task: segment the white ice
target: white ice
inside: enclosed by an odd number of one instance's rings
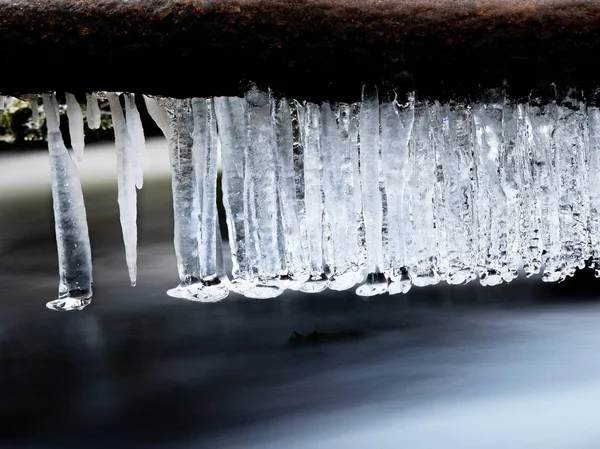
[[[70,93],[66,93],[67,111],[68,123],[71,140],[71,145],[73,149],[76,161],[79,162],[82,160],[83,156],[85,142],[84,141],[84,124],[82,111],[79,103],[74,95]]]
[[[125,112],[128,135],[132,147],[134,160],[135,180],[135,184],[138,189],[143,188],[143,161],[145,149],[145,137],[139,112],[136,105],[134,94],[124,94],[125,104]]]
[[[126,123],[119,97],[116,93],[107,93],[115,132],[115,141],[117,160],[118,200],[121,224],[125,248],[126,261],[130,280],[132,286],[136,286],[137,270],[137,195],[135,187],[135,155],[130,141]]]
[[[96,129],[100,128],[101,122],[101,113],[98,102],[98,95],[94,92],[90,94],[86,94],[86,116],[87,122],[89,129]]]
[[[42,95],[48,130],[48,142],[51,177],[56,239],[57,243],[59,272],[59,299],[50,302],[46,305],[52,310],[81,310],[90,303],[92,295],[92,270],[91,251],[84,200],[77,169],[63,141],[58,120],[58,104],[54,94],[46,93]]]

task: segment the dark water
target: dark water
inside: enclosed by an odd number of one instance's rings
[[[89,151],[84,181],[94,258],[95,294],[93,304],[82,312],[59,313],[46,310],[45,303],[57,294],[57,270],[49,189],[43,183],[44,159],[34,155],[19,161],[0,159],[0,447],[5,448],[333,448],[600,448],[600,352],[600,303],[596,293],[598,284],[583,276],[557,286],[524,281],[493,288],[470,286],[414,289],[405,296],[377,297],[366,302],[349,292],[312,295],[290,293],[274,300],[248,300],[235,295],[218,304],[199,304],[168,298],[164,292],[175,285],[177,278],[172,243],[169,179],[159,165],[166,160],[158,141],[154,168],[140,195],[140,243],[138,287],[129,287],[117,214],[116,181],[105,177],[99,159],[112,166],[114,154],[103,147]],[[303,336],[289,340],[294,330]],[[14,174],[21,163],[23,176]],[[7,177],[15,188],[6,189]]]

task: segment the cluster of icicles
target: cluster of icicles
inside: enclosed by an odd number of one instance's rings
[[[183,99],[145,97],[148,110],[167,138],[171,161],[174,210],[174,239],[180,283],[167,293],[175,297],[208,302],[221,300],[232,290],[252,298],[278,297],[287,288],[313,293],[326,289],[345,290],[359,284],[357,295],[407,292],[412,285],[463,284],[478,277],[483,286],[514,280],[521,266],[527,276],[543,271],[544,281],[561,281],[590,260],[595,267],[600,257],[600,109],[582,102],[577,91],[568,90],[553,102],[511,102],[503,89],[485,90],[477,103],[444,103],[414,100],[416,96],[381,98],[376,87],[364,86],[360,104],[298,103],[252,87],[245,96]],[[58,310],[81,309],[90,302],[92,277],[90,249],[83,198],[76,167],[59,133],[56,96],[42,94],[46,111],[60,272],[59,299],[48,304]],[[119,203],[127,263],[132,284],[136,277],[136,187],[141,189],[144,136],[133,94],[124,94],[124,110],[118,93],[108,93],[117,147]],[[217,175],[222,166],[222,187],[233,266],[232,273],[225,273],[217,207]],[[83,154],[83,115],[75,98],[67,94],[67,109],[75,161]],[[97,94],[88,95],[87,119],[90,129],[99,126]]]

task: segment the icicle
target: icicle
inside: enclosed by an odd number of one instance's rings
[[[590,223],[589,230],[591,247],[592,265],[595,270],[595,276],[600,278],[600,108],[597,103],[600,97],[600,90],[596,90],[593,94],[593,104],[588,107],[589,148],[589,179]]]
[[[145,149],[145,138],[140,115],[135,102],[135,94],[125,94],[125,109],[127,128],[130,143],[133,149],[135,172],[135,185],[140,190],[143,186],[143,161]]]
[[[101,114],[98,102],[98,98],[97,93],[93,92],[90,94],[86,94],[86,117],[89,130],[90,129],[96,129],[100,128],[101,122]]]
[[[576,268],[584,269],[586,260],[591,256],[588,241],[589,201],[588,194],[589,190],[588,175],[588,133],[584,102],[580,102],[578,92],[574,89],[568,89],[562,96],[558,109],[558,118],[553,136],[556,147],[556,156],[560,186],[559,218],[561,238],[561,250],[560,257],[564,275],[573,277]]]
[[[298,110],[301,117],[304,155],[305,222],[308,249],[310,277],[308,281],[302,285],[301,291],[308,293],[316,293],[324,290],[328,286],[328,281],[324,272],[322,235],[323,231],[322,188],[322,171],[320,137],[320,120],[319,107],[312,103],[308,103],[305,108],[298,106]]]
[[[518,142],[516,150],[518,154],[519,162],[518,168],[519,172],[518,179],[520,187],[519,239],[519,252],[526,277],[539,273],[541,268],[543,245],[541,237],[540,208],[537,187],[534,181],[533,168],[533,156],[531,128],[527,112],[527,106],[520,103],[517,107],[517,114]]]
[[[281,261],[279,257],[277,227],[276,221],[278,205],[276,178],[274,167],[276,166],[275,139],[270,119],[270,96],[254,87],[246,93],[246,104],[248,140],[245,157],[246,165],[246,191],[248,196],[249,218],[249,233],[253,233],[255,237],[257,256],[258,283],[252,288],[244,292],[245,296],[255,298],[269,298],[277,296],[283,292],[284,288],[279,279],[281,268]]]
[[[518,149],[519,141],[519,122],[517,114],[517,105],[505,96],[503,104],[502,117],[502,143],[500,148],[499,165],[500,184],[506,198],[505,231],[506,235],[505,258],[505,267],[502,271],[502,278],[505,282],[509,282],[516,278],[520,262],[519,247],[520,197],[521,193],[520,178],[520,166]]]
[[[356,251],[358,278],[358,283],[365,281],[367,277],[367,258],[365,228],[365,223],[363,211],[363,201],[360,158],[360,148],[358,135],[359,129],[360,105],[355,103],[350,110],[349,130],[350,154],[352,160],[353,180],[353,189],[354,215],[355,219],[351,226],[352,234],[356,233],[358,250]]]
[[[387,187],[389,235],[388,246],[391,266],[389,294],[406,293],[412,287],[406,266],[407,264],[405,242],[406,232],[405,215],[403,211],[403,205],[406,180],[406,165],[408,161],[408,145],[412,131],[414,119],[414,94],[408,97],[405,103],[399,104],[396,97],[382,103],[381,108],[381,131],[383,170]]]
[[[295,200],[295,208],[299,228],[300,246],[302,254],[302,273],[305,273],[298,279],[294,279],[298,282],[288,282],[287,287],[294,290],[301,290],[304,284],[310,277],[309,254],[309,244],[307,235],[306,216],[305,189],[304,166],[305,124],[305,108],[295,100],[290,103],[290,110],[292,125],[293,141],[293,165]]]
[[[341,197],[340,199],[342,212],[341,221],[341,242],[349,262],[349,268],[345,273],[336,275],[330,282],[329,288],[335,290],[345,290],[365,280],[364,266],[364,259],[361,255],[358,246],[358,230],[355,209],[355,194],[354,189],[355,179],[359,176],[357,167],[355,172],[353,156],[358,160],[358,155],[356,149],[356,144],[352,139],[352,115],[351,106],[342,103],[337,110],[338,132],[340,149],[339,160],[339,177]]]
[[[474,181],[472,173],[474,165],[473,157],[472,118],[470,108],[460,104],[452,103],[444,107],[444,114],[448,117],[444,122],[444,135],[447,143],[443,157],[444,179],[446,196],[445,223],[448,245],[448,272],[446,280],[449,284],[464,284],[476,278],[475,270],[474,235],[476,223],[474,223],[473,185]]]
[[[72,147],[74,152],[76,162],[80,162],[83,158],[84,146],[84,125],[82,111],[78,101],[74,95],[69,93],[66,93],[68,123]]]
[[[249,241],[245,232],[244,191],[244,174],[246,135],[246,116],[244,99],[236,97],[220,97],[214,99],[214,105],[219,131],[222,153],[222,164],[223,172],[222,176],[223,204],[225,209],[229,234],[229,241],[233,266],[231,286],[234,291],[241,293],[253,285],[253,275],[248,255],[248,250]]]
[[[380,130],[380,111],[378,91],[376,87],[363,86],[359,128],[360,146],[360,156],[361,184],[363,196],[363,211],[365,223],[367,256],[367,267],[369,274],[366,283],[358,288],[356,294],[363,296],[370,296],[387,292],[387,282],[384,273],[383,237],[382,233],[383,221],[383,203],[379,184],[380,174],[380,151],[381,145]]]
[[[330,232],[333,259],[327,261],[333,276],[329,287],[336,290],[345,290],[356,284],[358,280],[356,272],[352,267],[351,261],[352,255],[352,246],[347,245],[347,229],[348,209],[353,212],[353,204],[345,201],[344,195],[347,190],[343,180],[344,171],[351,170],[351,162],[348,158],[349,154],[348,141],[343,142],[338,131],[338,126],[334,112],[328,103],[324,103],[321,107],[321,139],[323,170],[324,206],[326,225]]]
[[[58,118],[58,105],[54,94],[43,94],[43,98],[48,130],[48,144],[50,159],[53,204],[59,268],[59,299],[47,303],[48,308],[55,310],[81,310],[91,302],[92,294],[92,270],[91,253],[85,207],[81,186],[76,168],[67,149],[64,145],[59,126]]]
[[[32,121],[35,126],[39,126],[40,119],[39,108],[39,94],[27,94],[22,96],[24,100],[30,103],[32,114]]]
[[[475,130],[475,154],[477,181],[477,195],[476,205],[478,213],[478,259],[481,284],[491,286],[500,284],[509,269],[507,265],[507,200],[506,195],[502,188],[498,172],[502,142],[502,122],[504,99],[504,89],[490,89],[482,93],[482,103],[475,104],[473,114]]]
[[[538,208],[544,252],[542,262],[544,269],[542,280],[548,282],[562,281],[565,277],[560,259],[560,252],[559,181],[556,163],[555,145],[552,136],[556,127],[557,111],[554,89],[551,87],[545,95],[531,97],[527,112],[527,116],[532,135],[531,143],[532,153],[532,173],[534,192],[537,192]]]
[[[221,242],[218,224],[218,214],[216,206],[216,195],[218,152],[218,141],[216,125],[212,101],[201,98],[194,98],[191,102],[194,123],[193,140],[193,157],[196,165],[195,172],[200,204],[200,216],[198,232],[200,276],[204,287],[197,292],[197,300],[205,302],[216,302],[226,297],[229,292],[219,275],[218,253]]]
[[[174,244],[180,282],[179,286],[166,292],[172,297],[195,300],[199,292],[203,287],[201,280],[199,256],[199,243],[198,238],[200,205],[193,151],[193,143],[192,134],[194,126],[190,100],[183,100],[167,98],[160,100],[160,104],[151,98],[147,100],[151,114],[161,129],[165,130],[169,149],[172,174],[172,182],[174,217]],[[168,128],[164,128],[165,113],[168,120]]]
[[[435,165],[434,172],[435,179],[433,193],[433,224],[435,229],[436,253],[436,274],[440,281],[447,281],[450,269],[449,260],[448,224],[446,221],[446,213],[449,200],[447,197],[445,187],[446,179],[451,174],[447,173],[447,168],[444,164],[444,157],[448,151],[447,146],[448,142],[445,123],[445,112],[438,100],[429,104],[428,113],[430,132],[430,142],[432,147]]]
[[[118,198],[121,225],[125,247],[126,259],[131,286],[136,286],[137,268],[137,196],[135,188],[135,157],[130,140],[125,119],[119,97],[116,93],[108,93],[108,97],[115,134],[115,142],[117,158]]]
[[[418,102],[415,106],[415,116],[411,138],[409,142],[409,160],[407,170],[407,182],[405,190],[405,204],[407,216],[410,218],[406,240],[408,256],[410,277],[414,286],[420,287],[434,284],[440,281],[437,272],[437,263],[436,234],[434,226],[433,194],[436,181],[435,164],[435,155],[430,140],[430,132],[428,114],[428,104]]]
[[[294,174],[294,148],[292,124],[292,116],[287,99],[276,100],[271,98],[271,115],[275,132],[276,148],[276,179],[279,202],[279,211],[282,237],[279,241],[280,253],[280,259],[284,264],[282,274],[286,280],[286,286],[297,290],[308,278],[308,273],[301,241],[299,218],[296,209],[297,205],[296,188]]]

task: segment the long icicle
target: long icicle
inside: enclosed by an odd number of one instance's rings
[[[229,291],[219,274],[219,249],[221,242],[218,219],[216,191],[218,164],[218,140],[215,115],[212,100],[207,100],[203,98],[194,98],[191,102],[194,123],[193,140],[193,154],[196,167],[196,175],[199,197],[200,215],[198,233],[200,274],[204,288],[198,291],[197,300],[205,302],[216,302],[226,297]]]
[[[245,233],[244,196],[244,175],[246,134],[246,116],[244,99],[237,97],[219,97],[214,99],[214,106],[218,124],[222,155],[222,180],[223,200],[227,221],[232,261],[232,276],[231,285],[233,290],[240,293],[252,286],[252,274],[248,254],[248,240]]]
[[[278,204],[281,221],[280,258],[283,262],[284,274],[286,281],[286,287],[297,290],[308,278],[308,273],[301,241],[300,227],[298,215],[296,208],[297,204],[296,189],[294,173],[294,144],[291,113],[288,101],[284,98],[280,99],[271,98],[271,113],[273,126],[275,131],[276,147],[276,178],[279,204]]]
[[[302,285],[301,291],[308,293],[317,293],[322,291],[330,284],[325,274],[324,259],[324,251],[322,238],[323,228],[322,181],[321,145],[320,140],[320,110],[317,104],[309,103],[304,107],[298,105],[297,109],[300,117],[302,146],[304,151],[304,166],[305,220],[305,235],[307,240],[310,276],[307,282]]]
[[[367,255],[367,267],[369,274],[366,283],[357,288],[356,294],[363,296],[370,296],[386,292],[388,287],[384,272],[383,237],[382,233],[383,225],[383,203],[379,183],[380,175],[380,150],[381,146],[380,127],[380,108],[377,87],[365,86],[362,93],[359,128],[360,142],[360,160],[363,198],[363,211],[365,223]]]
[[[61,311],[80,310],[90,304],[92,296],[92,266],[90,242],[84,200],[77,169],[63,141],[60,130],[58,118],[58,104],[54,95],[47,93],[42,95],[46,114],[51,174],[53,204],[59,268],[59,299],[47,303],[48,308]]]
[[[250,232],[254,233],[257,252],[257,265],[258,277],[256,285],[244,292],[245,296],[255,298],[270,298],[278,296],[285,290],[279,279],[281,264],[278,248],[278,228],[276,219],[278,202],[275,172],[272,168],[276,166],[275,138],[271,124],[271,111],[269,94],[253,87],[245,94],[246,104],[248,143],[245,156],[246,166],[246,188],[250,222],[252,226]]]
[[[199,195],[197,184],[195,162],[193,155],[193,140],[192,135],[194,125],[190,100],[164,98],[155,102],[150,99],[146,100],[153,117],[157,123],[166,133],[172,172],[172,186],[174,217],[174,244],[180,283],[178,287],[169,290],[167,294],[173,297],[192,300],[196,300],[199,291],[203,288],[200,271],[198,234],[200,207]]]
[[[137,196],[135,188],[135,154],[130,141],[125,119],[118,94],[114,93],[108,93],[108,100],[110,105],[115,135],[115,142],[117,158],[118,200],[121,224],[125,248],[126,259],[131,286],[136,286],[137,270]]]

